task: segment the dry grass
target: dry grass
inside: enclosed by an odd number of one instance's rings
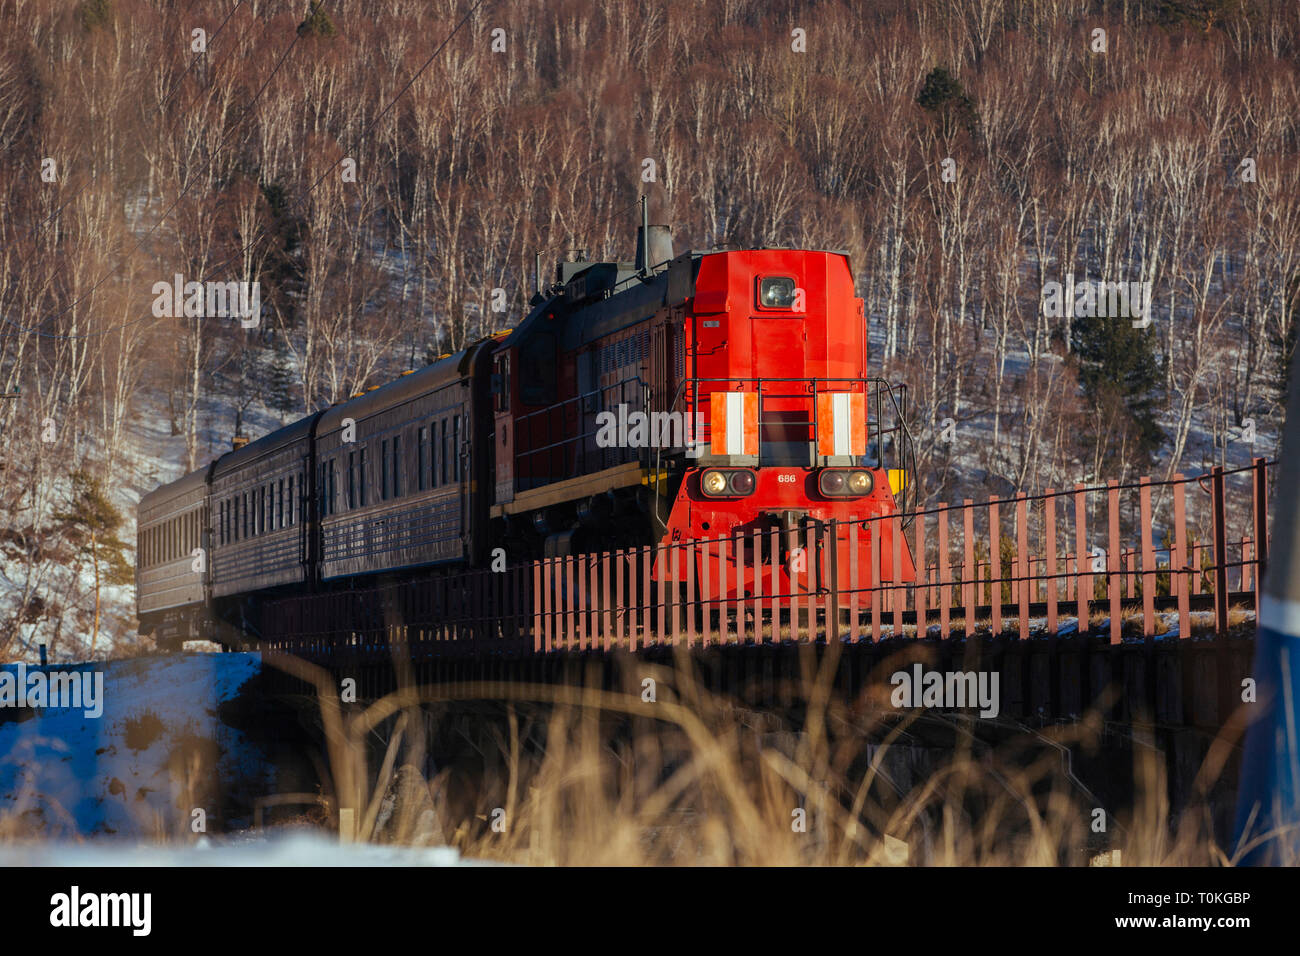
[[[296,824],[335,830],[341,839],[417,845],[451,844],[469,858],[534,865],[1231,865],[1242,852],[1217,843],[1211,822],[1223,769],[1241,735],[1240,714],[1213,743],[1191,787],[1194,796],[1175,814],[1169,802],[1165,755],[1145,741],[1132,745],[1132,798],[1114,806],[1089,791],[1071,761],[1113,744],[1118,730],[1094,713],[1075,723],[1036,728],[890,707],[886,683],[850,702],[831,691],[837,649],[832,645],[820,662],[810,653],[780,715],[706,692],[685,652],[668,668],[627,658],[623,691],[559,685],[473,684],[418,688],[411,684],[361,709],[341,705],[337,684],[327,672],[292,658],[274,663],[314,685],[324,748],[316,767],[323,792],[265,796],[263,810],[296,803]],[[72,824],[57,806],[25,794],[0,820],[0,840],[25,840]],[[179,806],[195,805],[196,761],[179,757],[172,768]],[[185,827],[158,817],[140,828],[156,842],[193,840]],[[910,664],[914,647],[876,668],[885,675]],[[643,700],[641,680],[656,680],[656,701]],[[464,744],[456,755],[445,748],[449,732]],[[1106,829],[1096,831],[1100,808]]]
[[[1213,835],[1211,795],[1241,729],[1234,722],[1212,746],[1195,780],[1193,801],[1172,819],[1163,754],[1148,746],[1133,746],[1134,799],[1125,807],[1105,807],[1071,771],[1072,752],[1096,752],[1103,727],[1098,717],[1041,731],[1004,724],[1000,742],[981,742],[970,718],[893,711],[882,699],[843,702],[829,692],[833,652],[815,674],[811,655],[797,689],[799,728],[707,693],[696,683],[688,658],[657,674],[658,700],[646,703],[638,693],[642,664],[624,693],[563,686],[461,685],[452,689],[407,687],[353,714],[342,710],[329,675],[295,662],[291,667],[318,686],[336,814],[341,838],[403,843],[450,843],[472,858],[538,865],[1116,865],[1230,865],[1240,854],[1218,845]],[[474,757],[422,776],[429,720],[447,719],[452,704],[472,700],[501,700],[502,720],[473,738]],[[945,733],[953,744],[948,748],[920,745]],[[1104,810],[1105,832],[1096,832],[1098,809]]]

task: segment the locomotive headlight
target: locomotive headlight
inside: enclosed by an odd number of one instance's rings
[[[819,476],[818,485],[821,492],[828,496],[843,495],[846,483],[844,471],[824,470]]]
[[[701,489],[705,495],[712,497],[743,496],[751,494],[755,490],[756,482],[754,472],[746,470],[726,470],[708,469],[701,474]]]
[[[872,492],[874,485],[874,480],[870,471],[855,471],[850,473],[847,482],[849,494],[866,496]]]
[[[726,476],[723,472],[715,470],[705,471],[701,479],[701,486],[704,493],[711,496],[719,496],[726,493],[728,482]]]
[[[738,495],[747,495],[753,492],[755,485],[755,478],[753,472],[743,470],[731,472],[729,482],[732,492]]]
[[[759,291],[759,303],[761,307],[775,309],[789,309],[794,302],[796,287],[795,279],[790,277],[770,277],[761,280]]]
[[[818,475],[818,487],[821,493],[828,497],[845,497],[870,495],[874,488],[874,476],[869,470],[833,469],[823,469]]]

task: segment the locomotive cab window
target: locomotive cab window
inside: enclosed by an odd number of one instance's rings
[[[795,278],[787,276],[767,276],[758,278],[757,287],[757,308],[765,310],[791,311],[795,304],[797,285]]]
[[[549,332],[538,332],[531,336],[519,349],[520,400],[526,405],[550,405],[556,401],[556,339],[554,334]]]

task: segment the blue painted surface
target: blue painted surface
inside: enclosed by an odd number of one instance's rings
[[[1280,865],[1300,861],[1300,761],[1296,738],[1300,725],[1296,707],[1300,704],[1300,636],[1286,635],[1262,626],[1258,631],[1253,675],[1257,682],[1257,713],[1248,729],[1243,756],[1237,815],[1231,852],[1259,837],[1267,838],[1246,852],[1238,861],[1244,865]]]

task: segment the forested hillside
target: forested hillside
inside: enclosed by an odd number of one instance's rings
[[[133,511],[140,494],[225,452],[236,434],[257,435],[517,321],[525,309],[537,252],[548,269],[569,251],[631,259],[637,197],[648,192],[679,249],[771,245],[848,250],[883,375],[908,384],[922,492],[931,501],[1149,474],[1158,477],[1275,453],[1300,286],[1300,5],[1291,0],[888,0],[837,3],[752,0],[325,0],[313,5],[264,0],[0,0],[0,656],[27,656],[42,636],[59,657],[129,651],[133,637]],[[1050,282],[1150,283],[1148,321],[1060,313],[1043,302]],[[163,307],[158,286],[186,282],[259,283],[254,319],[187,317],[179,302]]]

